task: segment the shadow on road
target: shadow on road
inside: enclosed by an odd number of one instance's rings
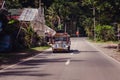
[[[71,53],[77,54],[84,53],[82,52],[86,53],[90,53],[93,52],[91,53],[96,52],[100,52],[98,51],[86,51],[88,50],[84,51],[75,50],[71,50]]]
[[[71,50],[71,53],[78,54],[81,52],[78,50]]]
[[[46,59],[48,58],[44,59],[40,59],[38,58],[36,59],[37,58],[30,60],[20,64],[21,65],[32,66],[41,65],[45,65],[47,63],[54,63],[63,62],[67,62],[65,61],[69,58],[58,58]]]
[[[39,77],[42,76],[42,77],[46,76],[50,76],[52,74],[42,73],[38,72],[40,71],[31,71],[28,70],[24,71],[9,71],[1,73],[0,72],[0,77],[11,76],[16,76],[14,77],[19,76],[35,76]]]
[[[0,65],[5,65],[14,64],[22,60],[23,59],[37,55],[37,54],[43,52],[41,51],[32,51],[30,52],[19,52],[5,53],[0,53]]]
[[[48,64],[51,63],[49,64],[55,63],[59,63],[64,62],[65,63],[66,62],[68,58],[58,58],[46,59],[48,58],[44,59],[36,58],[22,63],[17,65],[19,65],[19,67],[15,67],[10,69],[5,70],[4,72],[0,72],[0,77],[4,77],[7,76],[5,77],[10,76],[35,76],[39,77],[42,76],[40,77],[49,76],[54,75],[52,74],[43,72],[45,73],[43,73],[40,68],[43,68],[40,66],[45,65],[48,63]]]
[[[79,52],[90,53],[95,53],[100,51],[81,51]]]

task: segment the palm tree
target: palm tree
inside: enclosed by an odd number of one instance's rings
[[[48,23],[51,28],[55,29],[59,26],[57,25],[61,25],[59,24],[61,23],[60,16],[57,14],[55,5],[54,4],[48,8],[47,12],[48,14],[47,13],[46,17],[49,22],[50,23]]]

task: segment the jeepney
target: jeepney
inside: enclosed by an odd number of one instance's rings
[[[56,33],[52,38],[52,49],[53,53],[56,52],[65,51],[69,52],[70,50],[71,41],[70,40],[70,35],[67,33]]]

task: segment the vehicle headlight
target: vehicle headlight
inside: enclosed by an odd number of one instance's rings
[[[68,47],[68,45],[65,46]]]
[[[51,47],[56,48],[58,46],[55,44]]]

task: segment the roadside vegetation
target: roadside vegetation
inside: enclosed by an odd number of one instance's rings
[[[96,37],[95,35],[96,39],[96,41],[114,41],[115,39],[115,32],[112,26],[108,25],[97,25],[95,28]]]
[[[24,8],[28,7],[35,8],[39,8],[39,2],[41,1],[42,3],[42,7],[44,7],[45,11],[45,16],[46,24],[50,27],[55,30],[64,29],[66,28],[66,30],[71,36],[75,36],[76,31],[79,31],[81,37],[82,36],[87,36],[91,39],[98,41],[118,41],[118,35],[120,31],[119,30],[120,17],[119,13],[120,13],[119,7],[120,9],[120,4],[118,0],[114,0],[102,1],[102,2],[98,0],[80,0],[82,1],[76,0],[72,1],[72,0],[33,0],[27,0],[23,1],[19,0],[11,0],[13,1],[6,0],[6,2],[5,6],[7,9],[20,8]],[[4,22],[6,27],[4,28],[4,32],[5,34],[9,34],[13,36],[14,43],[15,48],[29,48],[34,46],[43,45],[44,45],[43,38],[37,35],[36,34],[31,28],[29,24],[27,28],[24,26],[20,26],[20,22],[16,20],[11,20],[8,22],[8,20],[3,20],[3,22]],[[10,5],[13,3],[15,3],[14,5]],[[6,25],[8,23],[9,23],[10,24]]]
[[[117,34],[119,34],[119,31],[117,31],[119,27],[120,21],[120,14],[119,16],[120,10],[120,4],[119,0],[109,0],[105,1],[95,0],[34,0],[27,0],[23,1],[19,0],[14,0],[12,1],[6,0],[6,4],[9,9],[12,8],[22,8],[27,7],[38,8],[39,6],[39,2],[41,1],[42,3],[42,5],[45,9],[45,16],[46,24],[50,27],[55,30],[61,29],[65,29],[65,25],[67,28],[68,26],[67,31],[70,35],[74,35],[77,30],[79,30],[80,36],[88,36],[90,39],[97,38],[93,40],[97,40],[105,41],[114,40],[118,40],[117,38]],[[105,32],[104,30],[105,28],[102,28],[101,27],[106,27],[104,26],[109,27],[111,26],[111,29],[107,30],[107,32],[105,38],[102,37],[104,32]],[[14,5],[10,5],[11,3],[15,3]],[[99,26],[101,29],[98,29],[98,26]],[[113,31],[112,32],[112,33],[109,32]],[[97,26],[97,29],[94,28],[96,28]],[[101,33],[98,33],[99,32]],[[113,38],[110,38],[111,37]]]
[[[51,47],[49,46],[41,46],[39,47],[33,47],[29,49],[24,50],[27,52],[36,51],[43,51]]]

